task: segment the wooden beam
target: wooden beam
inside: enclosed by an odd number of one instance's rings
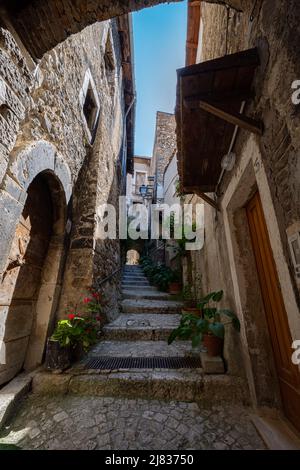
[[[187,194],[194,193],[202,199],[207,203],[213,207],[217,210],[220,210],[218,204],[211,198],[201,191],[196,187],[184,187],[183,189]]]
[[[218,103],[234,101],[246,101],[255,97],[255,91],[250,89],[251,90],[235,90],[224,92],[210,92],[191,95],[184,98],[184,103],[186,107],[191,109],[200,107],[200,101],[205,101],[213,103]]]
[[[198,48],[198,44],[193,42],[186,41],[186,44],[187,48],[197,49]]]
[[[263,125],[261,122],[248,117],[240,113],[229,111],[220,106],[215,104],[215,103],[202,100],[203,101],[199,101],[199,107],[204,110],[232,124],[240,127],[251,132],[259,135],[263,135]]]

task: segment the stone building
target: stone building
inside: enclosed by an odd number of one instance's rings
[[[140,192],[140,187],[143,185],[148,186],[148,176],[150,176],[150,168],[151,158],[146,156],[133,156],[133,172],[127,174],[126,195],[128,205],[135,203],[143,203],[143,198]]]
[[[154,143],[150,171],[151,175],[155,177],[154,201],[158,201],[163,198],[163,184],[164,172],[170,160],[175,153],[176,149],[175,120],[175,116],[169,113],[158,111],[156,117],[156,123]]]
[[[82,300],[89,288],[118,269],[120,265],[119,240],[100,240],[98,233],[101,204],[109,202],[117,206],[120,188],[125,188],[126,171],[130,170],[133,151],[134,98],[134,81],[132,69],[132,42],[131,19],[128,15],[102,22],[97,22],[67,39],[63,44],[58,44],[62,37],[49,31],[49,44],[45,35],[41,34],[35,48],[29,39],[32,29],[19,27],[17,33],[11,21],[12,2],[6,2],[7,10],[1,10],[0,49],[0,260],[1,283],[0,288],[0,338],[2,343],[0,373],[0,384],[8,381],[22,368],[31,369],[41,363],[47,337],[52,331],[55,319],[64,317],[66,310],[80,309]],[[113,317],[118,297],[118,278],[116,275],[105,288],[110,290],[108,310]],[[46,16],[57,33],[62,15],[55,25],[46,11]],[[49,2],[42,2],[46,9],[51,7]],[[12,20],[20,21],[16,13]],[[39,16],[41,10],[37,9],[34,15]]]
[[[241,322],[241,332],[237,335],[226,325],[225,354],[229,376],[242,378],[248,388],[252,404],[260,409],[267,407],[280,410],[299,430],[300,422],[300,367],[292,363],[293,341],[300,338],[299,290],[300,214],[300,164],[299,105],[295,104],[295,92],[300,75],[300,64],[298,51],[300,2],[284,0],[257,2],[245,0],[216,5],[206,2],[189,2],[187,54],[187,67],[178,71],[177,121],[178,163],[182,191],[194,193],[205,200],[205,243],[203,249],[194,256],[194,273],[201,273],[204,292],[225,289],[224,305],[235,310]]]

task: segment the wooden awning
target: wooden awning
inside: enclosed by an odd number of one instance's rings
[[[256,48],[244,51],[217,59],[189,66],[178,70],[177,97],[176,111],[178,156],[178,169],[180,177],[181,188],[185,193],[214,192],[222,170],[221,163],[222,157],[228,153],[236,125],[256,134],[262,134],[262,124],[240,113],[242,103],[253,97],[252,83],[256,67],[260,64]]]

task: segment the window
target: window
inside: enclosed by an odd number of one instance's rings
[[[109,73],[115,70],[115,63],[113,50],[110,36],[109,34],[106,43],[104,58],[106,72]]]
[[[86,94],[85,99],[83,106],[83,111],[86,121],[86,122],[91,133],[92,135],[96,123],[97,107],[97,106],[93,92],[91,88],[92,87],[89,87]]]
[[[79,100],[81,108],[81,112],[86,133],[88,137],[90,143],[92,143],[94,139],[100,110],[100,104],[94,81],[91,74],[89,68],[86,72],[83,85],[79,96]]]
[[[108,33],[105,47],[104,60],[106,76],[110,91],[111,96],[113,96],[115,91],[115,58],[112,40],[112,36],[110,30]]]
[[[136,194],[140,194],[139,189],[143,184],[146,185],[147,175],[145,172],[139,172],[137,171],[135,175],[135,192]]]

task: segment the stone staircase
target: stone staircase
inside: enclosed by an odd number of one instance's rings
[[[104,327],[104,340],[98,343],[89,354],[90,359],[100,357],[122,357],[147,358],[152,357],[167,358],[191,356],[191,342],[177,341],[171,345],[167,345],[167,339],[170,333],[179,323],[182,303],[173,300],[171,295],[158,291],[155,287],[151,286],[140,267],[126,265],[123,270],[122,283],[122,293],[123,299],[120,305],[121,313],[118,318],[114,320]],[[129,368],[116,371],[99,370],[99,391],[103,392],[103,381],[108,394],[132,397],[190,400],[194,400],[199,393],[202,383],[202,368],[186,369],[182,368],[174,369],[157,368],[151,369],[135,369]],[[80,376],[77,376],[78,394],[80,389]],[[100,379],[107,375],[105,380]]]
[[[170,345],[166,343],[170,333],[180,322],[181,303],[173,300],[172,296],[151,286],[139,266],[125,266],[122,279],[122,300],[120,306],[120,315],[103,328],[104,337],[89,353],[87,358],[61,374],[52,374],[43,370],[33,378],[33,391],[40,394],[69,394],[83,396],[100,396],[189,401],[209,403],[213,400],[221,403],[225,401],[239,401],[245,403],[248,395],[241,378],[222,375],[223,369],[216,371],[215,359],[211,359],[213,370],[207,372],[206,365],[201,353],[201,359],[203,367],[183,368],[181,363],[177,368],[177,362],[189,360],[193,361],[195,357],[191,350],[191,343],[186,341],[176,341]],[[138,361],[145,363],[159,358],[161,367],[154,366],[142,368]],[[166,368],[168,360],[172,362],[172,367]],[[100,360],[101,368],[94,367]],[[118,366],[121,359],[122,367]],[[130,364],[125,366],[124,362]]]

